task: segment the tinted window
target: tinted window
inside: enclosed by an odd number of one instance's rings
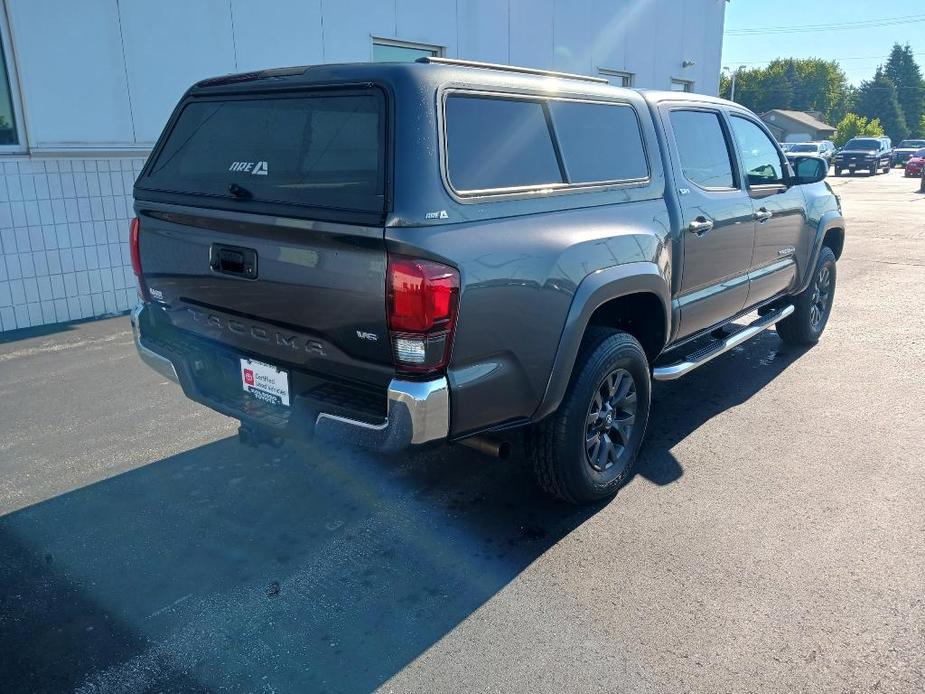
[[[773,142],[762,129],[752,122],[740,117],[731,117],[731,123],[743,165],[745,174],[750,185],[762,185],[784,183],[783,168],[778,151]]]
[[[820,147],[816,145],[810,144],[803,145],[795,145],[791,147],[789,151],[794,152],[815,152],[819,151]]]
[[[462,191],[562,183],[563,181],[542,104],[536,101],[473,97],[451,96],[446,103],[446,127],[448,167],[449,178],[454,188]]]
[[[718,114],[704,111],[689,111],[677,110],[671,112],[670,119],[680,158],[681,168],[686,179],[704,188],[734,188],[734,182],[729,152]]]
[[[849,150],[879,150],[881,147],[881,141],[874,139],[860,139],[856,138],[851,140],[846,144],[844,149]]]
[[[648,169],[637,117],[632,107],[624,106],[556,101],[552,101],[548,104],[570,183],[583,183],[644,178],[648,176]]]
[[[925,146],[925,140],[905,140],[900,143],[899,148],[917,148]]]
[[[382,101],[375,93],[365,95],[331,95],[291,98],[271,98],[193,102],[185,106],[150,171],[142,182],[143,187],[177,192],[231,197],[230,186],[239,186],[239,197],[365,211],[383,210]]]

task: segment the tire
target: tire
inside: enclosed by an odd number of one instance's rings
[[[531,428],[527,437],[527,450],[539,486],[549,494],[575,504],[586,504],[613,496],[631,477],[646,430],[651,399],[650,368],[644,350],[634,337],[621,331],[605,328],[591,328],[586,335],[578,356],[567,391],[557,411]],[[606,401],[612,395],[613,403]]]
[[[879,168],[877,164],[871,166],[869,170],[869,174],[872,176],[876,176],[878,172]]]
[[[836,167],[834,172],[836,177],[838,177],[842,176],[842,169],[837,167]]]
[[[795,312],[775,325],[779,337],[786,343],[796,345],[812,345],[817,343],[826,326],[834,299],[836,284],[836,258],[831,248],[824,246],[821,250],[810,284],[803,292],[795,297],[793,301]]]

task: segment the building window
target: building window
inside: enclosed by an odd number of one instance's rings
[[[423,57],[443,57],[444,48],[440,46],[373,37],[372,54],[372,62],[412,62]]]
[[[609,83],[614,86],[630,88],[634,86],[635,78],[634,73],[624,71],[614,70],[606,68],[599,68],[598,73],[606,78]]]
[[[692,92],[694,84],[692,81],[673,78],[671,80],[670,89],[671,91],[684,92]]]
[[[6,25],[5,17],[0,11],[0,153],[7,152],[24,152],[21,124],[21,112],[15,71],[13,68],[8,29]]]

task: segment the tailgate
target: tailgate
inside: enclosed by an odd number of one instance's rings
[[[144,278],[152,298],[163,307],[172,325],[222,342],[243,352],[265,358],[268,362],[292,365],[310,371],[381,385],[387,384],[393,368],[387,328],[385,288],[386,254],[382,228],[224,213],[219,211],[169,212],[138,202],[136,206],[141,221],[139,238]]]

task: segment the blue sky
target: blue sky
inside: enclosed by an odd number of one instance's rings
[[[872,76],[877,66],[885,61],[894,42],[911,45],[920,66],[925,73],[925,2],[920,0],[795,0],[731,0],[727,6],[722,66],[734,68],[745,63],[748,67],[759,67],[777,57],[818,57],[828,60],[837,59],[851,83],[856,85]],[[837,29],[829,25],[857,22],[886,22],[894,20],[891,24]],[[827,26],[799,32],[783,32],[776,28],[810,26]],[[760,33],[739,34],[735,32],[758,29]],[[763,31],[772,27],[776,29],[774,33]],[[920,21],[911,21],[916,15]]]

